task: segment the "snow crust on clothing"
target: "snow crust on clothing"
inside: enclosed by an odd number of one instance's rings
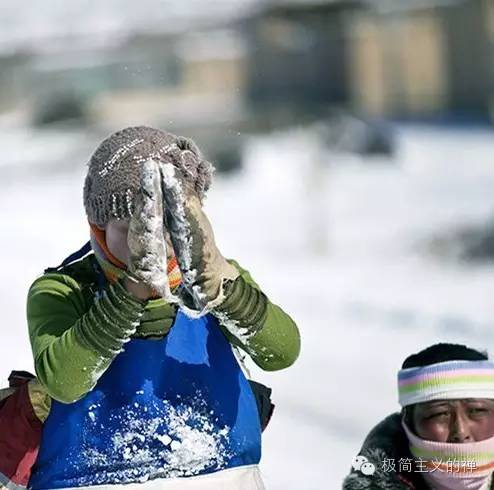
[[[188,220],[186,215],[185,206],[186,195],[181,181],[176,174],[176,169],[174,165],[170,163],[162,163],[160,166],[164,192],[167,205],[171,208],[168,212],[171,216],[174,240],[174,245],[182,276],[183,285],[188,288],[196,305],[204,304],[205,296],[197,285],[192,286],[196,280],[198,272],[192,266],[192,237]],[[189,308],[180,297],[179,304],[182,310],[191,318],[198,318],[207,314],[206,308],[198,309]]]
[[[186,198],[182,183],[176,176],[176,170],[173,164],[164,162],[161,166],[161,172],[164,191],[170,195],[167,199],[168,204],[173,202],[174,208],[170,211],[173,215],[174,229],[174,237],[180,244],[179,250],[180,262],[184,283],[188,285],[193,283],[197,276],[197,271],[192,268],[192,239],[189,224],[186,216],[184,203]]]
[[[251,337],[257,333],[256,331],[249,331],[249,327],[243,327],[239,325],[239,321],[231,319],[226,312],[214,310],[214,315],[218,320],[232,335],[238,339],[248,348],[248,343]]]
[[[178,298],[171,293],[167,271],[167,250],[163,227],[163,208],[158,163],[152,159],[142,162],[142,191],[135,212],[130,221],[129,233],[128,238],[130,251],[132,255],[130,269],[141,279],[152,286],[156,291],[170,303],[178,303]]]
[[[118,170],[119,162],[128,154],[130,150],[144,141],[145,140],[141,138],[137,138],[130,141],[128,144],[123,146],[116,151],[111,158],[107,161],[103,167],[98,173],[102,177],[103,177],[112,172]]]
[[[175,406],[164,400],[152,408],[154,416],[146,418],[145,413],[150,409],[136,402],[130,407],[123,407],[114,412],[110,418],[118,421],[121,428],[110,435],[107,451],[95,450],[90,443],[81,449],[87,462],[95,468],[94,475],[74,479],[72,485],[78,487],[94,482],[95,474],[97,484],[113,484],[145,481],[156,478],[173,478],[194,476],[209,468],[220,470],[225,467],[230,456],[229,445],[230,426],[218,428],[214,411],[206,411],[199,392],[194,403],[181,403]],[[101,403],[95,403],[89,407],[86,424],[98,424],[98,413]],[[100,427],[104,434],[104,427]]]

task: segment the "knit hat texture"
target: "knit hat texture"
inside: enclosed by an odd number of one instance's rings
[[[88,172],[84,184],[83,199],[88,221],[104,228],[110,218],[125,219],[130,218],[134,211],[135,198],[140,191],[140,185],[143,163],[151,159],[158,161],[171,163],[180,170],[187,180],[195,189],[202,203],[211,182],[213,166],[203,158],[199,149],[192,140],[157,129],[143,126],[126,128],[111,135],[100,144],[88,163]]]

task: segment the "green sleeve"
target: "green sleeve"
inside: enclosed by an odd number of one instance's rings
[[[218,318],[223,331],[231,343],[243,349],[259,367],[267,371],[273,371],[283,369],[293,364],[300,354],[300,335],[297,326],[290,316],[279,307],[271,302],[252,278],[249,272],[239,266],[235,260],[228,260],[239,270],[240,275],[237,279],[226,286],[224,302],[213,312]]]
[[[145,304],[128,293],[120,283],[109,285],[101,296],[93,300],[89,307],[78,282],[68,275],[49,273],[37,279],[30,288],[27,300],[27,318],[36,371],[39,380],[51,397],[65,403],[75,402],[91,390],[136,329]]]

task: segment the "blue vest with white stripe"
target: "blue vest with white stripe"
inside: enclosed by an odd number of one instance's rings
[[[160,340],[146,339],[132,339],[100,378],[95,388],[82,399],[72,404],[64,404],[54,401],[50,414],[45,424],[39,456],[29,485],[33,490],[140,482],[155,478],[185,477],[214,472],[224,469],[259,463],[261,455],[261,431],[257,406],[249,384],[238,364],[230,345],[219,328],[216,318],[210,314],[194,320],[179,311],[170,332]]]

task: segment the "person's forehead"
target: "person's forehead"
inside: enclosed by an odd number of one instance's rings
[[[446,405],[454,405],[480,402],[494,404],[494,399],[478,398],[464,398],[460,399],[449,399],[435,400],[418,404],[417,407],[423,409],[432,408],[437,406]]]

